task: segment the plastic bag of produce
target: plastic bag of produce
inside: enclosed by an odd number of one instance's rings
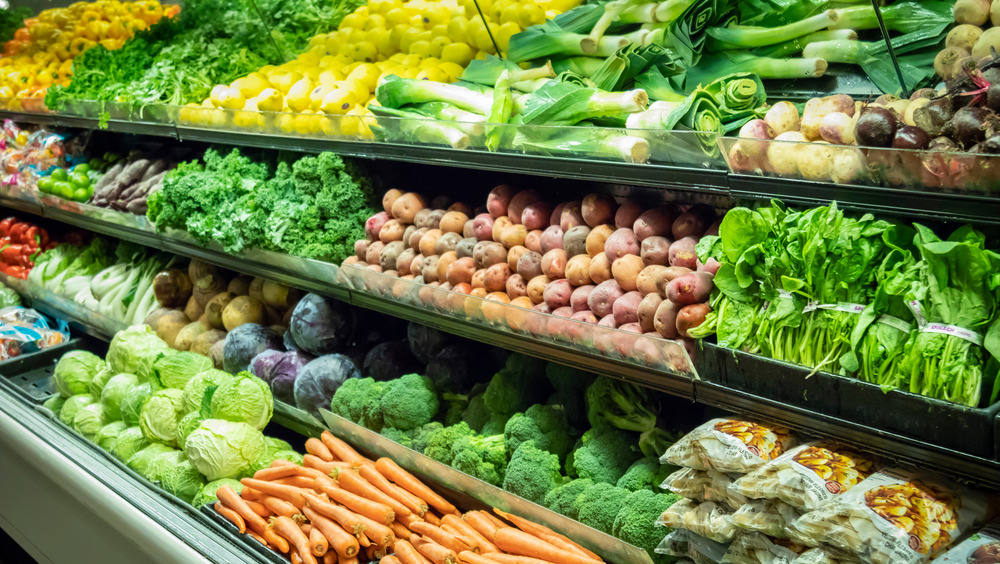
[[[792,564],[857,564],[858,560],[851,558],[846,558],[839,554],[835,556],[830,550],[823,548],[812,548],[805,551],[794,560]]]
[[[62,356],[56,365],[53,374],[53,378],[57,392],[66,398],[76,395],[90,393],[89,384],[106,364],[98,356],[86,351],[78,350],[68,352]]]
[[[210,408],[210,414],[211,418],[237,422],[244,422],[259,430],[263,429],[270,420],[273,413],[273,399],[270,389],[266,383],[247,372],[243,372],[220,384],[211,397]]]
[[[242,493],[243,485],[239,480],[231,479],[221,479],[209,482],[203,486],[201,490],[194,498],[191,502],[196,508],[209,503],[213,504],[218,500],[216,494],[217,490],[224,485],[228,485],[238,494]]]
[[[684,529],[674,529],[668,533],[654,551],[655,553],[670,556],[687,556],[689,548],[689,538],[690,532]]]
[[[771,538],[763,534],[754,532],[742,532],[732,541],[720,562],[724,564],[789,564],[796,560],[807,548],[784,539]]]
[[[991,517],[988,495],[949,483],[933,475],[891,468],[874,473],[850,490],[817,509],[804,515],[788,527],[792,538],[809,546],[829,545],[870,564],[910,564],[926,562],[932,557],[941,552],[964,533]]]
[[[777,538],[788,538],[787,527],[803,514],[793,506],[777,500],[752,500],[738,508],[732,515],[733,522],[741,529],[758,532]]]
[[[776,458],[798,443],[796,439],[788,428],[731,418],[712,419],[695,429],[671,446],[661,458],[660,462],[702,470],[714,469],[721,472],[745,474]]]
[[[1000,520],[994,520],[965,540],[950,549],[935,560],[935,564],[1000,564]]]
[[[731,489],[750,498],[777,499],[805,511],[815,510],[829,500],[849,490],[868,476],[875,470],[875,461],[839,444],[819,442],[803,444],[789,451],[749,474],[737,480]]]
[[[660,486],[681,496],[698,501],[712,501],[725,503],[731,508],[737,508],[748,502],[746,497],[729,489],[738,477],[722,473],[715,470],[697,470],[690,468],[681,468],[668,476]]]
[[[143,435],[141,428],[137,426],[131,426],[120,432],[116,438],[111,450],[112,454],[121,461],[127,461],[134,455],[151,444]]]
[[[282,337],[269,328],[253,323],[247,323],[235,328],[227,334],[223,346],[223,366],[226,372],[234,374],[249,370],[250,364],[254,357],[263,352],[272,349],[280,350],[283,346]]]
[[[54,330],[50,328],[47,319],[36,311],[18,306],[5,307],[0,303],[0,360],[4,360],[57,345],[66,341],[69,337],[68,327],[65,322],[59,320],[59,328]],[[4,294],[0,291],[0,302],[4,301]],[[0,290],[6,289],[0,285]]]
[[[689,499],[685,499],[675,503],[662,514],[656,524],[677,528],[682,528],[720,543],[726,543],[732,540],[738,530],[732,519],[732,511],[723,504],[712,502],[699,503]]]
[[[186,351],[166,355],[156,360],[152,366],[152,372],[161,387],[183,389],[189,380],[201,373],[214,367],[209,357]]]

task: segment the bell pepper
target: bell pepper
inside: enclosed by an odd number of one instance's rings
[[[0,237],[8,237],[10,229],[15,222],[18,221],[16,217],[11,216],[4,219],[0,222]]]
[[[28,275],[28,269],[23,266],[11,266],[7,268],[6,273],[11,276],[24,280],[26,280]]]

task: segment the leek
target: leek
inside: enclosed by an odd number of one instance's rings
[[[410,106],[406,110],[410,110],[428,118],[453,122],[453,126],[471,136],[476,137],[482,135],[485,130],[484,124],[487,120],[486,116],[466,111],[443,102],[429,102]]]
[[[804,51],[805,56],[819,56],[828,57],[831,62],[855,64],[859,65],[877,87],[883,92],[900,94],[901,90],[898,77],[887,53],[885,43],[881,41],[868,42],[845,40],[811,43]],[[906,57],[898,56],[899,67],[910,90],[915,89],[935,75],[932,66],[934,53],[928,53]],[[914,33],[891,39],[898,55],[902,55],[914,48],[922,46],[923,41],[905,45],[905,41]]]
[[[700,84],[706,84],[732,73],[733,69],[757,75],[762,79],[797,79],[823,76],[828,66],[824,59],[812,58],[800,58],[778,59],[763,57],[757,57],[745,51],[729,51],[714,54],[705,59],[695,68],[690,69],[685,79],[685,86],[689,89],[694,89]]]
[[[647,163],[650,156],[650,146],[648,140],[641,137],[624,134],[617,131],[591,127],[580,127],[570,131],[557,133],[556,135],[543,140],[529,140],[520,135],[515,141],[515,147],[530,153],[537,153],[578,157],[590,157],[607,158],[632,163]]]
[[[511,37],[507,53],[507,59],[516,63],[530,60],[546,58],[555,55],[568,56],[591,55],[602,57],[607,57],[626,44],[628,40],[621,36],[602,37],[593,48],[591,52],[585,51],[583,47],[584,40],[589,39],[587,35],[569,32],[549,27],[547,31],[545,26],[534,26]]]
[[[439,101],[446,102],[462,109],[484,115],[488,114],[492,105],[492,93],[487,89],[482,89],[478,92],[468,87],[458,84],[449,84],[423,80],[401,78],[395,75],[391,75],[383,79],[376,89],[375,95],[379,104],[387,108],[397,108],[409,104]]]
[[[648,95],[642,90],[635,90],[624,92],[606,92],[560,80],[553,80],[529,96],[524,103],[524,109],[519,116],[519,122],[528,125],[572,125],[593,118],[614,116],[642,111],[648,103]]]
[[[493,102],[489,117],[490,124],[487,129],[485,143],[487,150],[495,152],[500,148],[510,129],[507,125],[512,115],[514,103],[510,82],[510,72],[505,69],[500,74],[494,87],[493,96]]]
[[[373,128],[375,133],[387,141],[401,141],[431,144],[446,145],[456,149],[465,149],[471,145],[470,135],[462,129],[462,124],[433,120],[412,111],[378,106],[370,105],[369,110],[378,117],[389,117],[398,119],[384,120],[377,120],[378,127]]]
[[[633,7],[639,4],[640,0],[614,0],[603,5],[604,10],[601,16],[591,29],[586,38],[581,41],[581,46],[585,54],[593,54],[597,52],[597,48],[601,40],[605,33],[611,25],[618,17],[621,12],[628,8]]]
[[[578,57],[572,57],[556,61],[552,64],[557,73],[566,72],[573,72],[585,76],[591,76],[599,70],[604,65],[604,61],[600,58],[580,56]]]
[[[504,60],[492,55],[488,55],[484,60],[472,60],[461,76],[462,81],[491,86],[495,84],[504,70],[509,71],[509,79],[511,83],[531,81],[542,78],[554,78],[556,75],[551,62],[547,61],[543,65],[527,69],[523,69],[509,60]]]
[[[656,15],[658,4],[652,3],[648,3],[631,7],[621,12],[618,18],[618,22],[628,24],[634,24],[653,23],[657,22]]]
[[[844,29],[815,32],[786,42],[753,50],[754,55],[763,57],[780,58],[799,53],[808,45],[815,42],[841,40],[855,40],[859,37],[854,30]]]
[[[715,27],[708,29],[707,33],[711,38],[708,43],[708,50],[713,51],[720,51],[733,49],[758,47],[782,43],[833,26],[838,21],[839,15],[836,10],[828,10],[820,14],[796,22],[773,28],[744,26]]]
[[[542,78],[538,78],[533,80],[522,81],[511,84],[511,88],[520,92],[531,93],[536,91],[547,83],[552,79]]]
[[[668,131],[689,130],[694,132],[700,147],[705,154],[713,156],[718,152],[717,139],[723,135],[724,129],[719,108],[711,94],[699,88],[682,102],[655,102],[648,110],[628,116],[626,123],[627,129]]]
[[[748,73],[736,73],[716,80],[704,87],[704,91],[711,95],[715,100],[719,109],[719,115],[726,134],[739,129],[750,120],[765,115],[767,95],[762,82],[758,76]]]
[[[665,50],[658,45],[642,46],[632,44],[619,50],[614,54],[606,59],[600,68],[589,76],[599,90],[618,91],[633,83],[636,76],[669,57]]]
[[[681,101],[685,99],[685,95],[677,92],[673,87],[668,79],[664,77],[660,70],[655,67],[634,78],[636,86],[645,90],[651,99],[658,101]]]
[[[953,23],[952,14],[953,2],[926,0],[921,2],[905,1],[885,6],[880,9],[886,29],[906,34],[943,26],[941,30]],[[832,29],[853,29],[858,30],[879,29],[878,20],[873,7],[867,5],[838,9],[839,20],[832,26]]]
[[[656,21],[661,22],[672,22],[681,17],[688,8],[693,4],[694,0],[667,0],[658,4],[655,13]]]

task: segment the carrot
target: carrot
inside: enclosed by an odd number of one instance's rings
[[[290,559],[292,564],[303,564],[302,560],[294,550],[291,554]]]
[[[240,495],[244,500],[249,501],[259,501],[263,496],[256,490],[252,488],[244,487],[241,492]]]
[[[308,505],[312,507],[315,511],[337,522],[348,532],[356,536],[362,535],[364,531],[365,526],[356,514],[345,508],[325,500],[316,495],[309,493],[303,494],[307,501]]]
[[[224,485],[219,488],[216,493],[217,498],[222,505],[226,506],[239,514],[249,528],[262,535],[269,543],[271,542],[263,532],[267,530],[267,523],[249,507],[243,499],[228,485]]]
[[[395,514],[389,506],[383,504],[361,496],[341,488],[326,486],[321,486],[320,491],[327,494],[330,499],[340,504],[357,513],[384,525],[390,525],[395,519]],[[345,473],[350,473],[353,471],[348,471]]]
[[[268,543],[259,535],[251,530],[247,530],[247,534],[260,543],[265,546],[268,546]]]
[[[387,526],[368,518],[360,514],[356,514],[357,518],[363,523],[364,529],[364,536],[368,537],[373,543],[385,547],[391,545],[395,540],[395,536],[392,530]]]
[[[263,518],[269,518],[274,513],[266,507],[261,503],[256,501],[245,501],[248,506],[257,514]]]
[[[336,471],[343,469],[348,469],[352,467],[349,463],[337,461],[326,461],[317,456],[310,454],[306,454],[303,458],[303,466],[312,469],[316,470],[327,476],[331,476]]]
[[[380,560],[379,564],[403,564],[396,556],[392,555],[387,555]]]
[[[398,538],[409,539],[413,534],[408,527],[398,521],[394,521],[390,526],[393,531],[394,535]]]
[[[412,494],[393,484],[375,468],[374,463],[367,463],[358,469],[359,474],[378,489],[402,506],[421,516],[425,514],[428,509],[426,503],[421,500]],[[398,516],[405,514],[397,507],[393,507]]]
[[[496,517],[491,514],[487,511],[479,511],[482,515],[493,523],[497,528],[510,526],[508,524],[503,522]]]
[[[314,526],[314,529],[318,529],[328,540],[330,548],[342,558],[349,558],[358,554],[359,548],[358,540],[354,536],[343,529],[339,524],[319,513],[312,507],[308,505],[302,509],[306,516]]]
[[[334,455],[326,445],[319,439],[314,438],[310,438],[305,441],[305,450],[310,454],[318,457],[325,461],[329,462],[334,460]]]
[[[364,554],[366,558],[366,561],[379,560],[387,554],[387,550],[383,547],[378,546],[374,544],[364,550]]]
[[[332,551],[328,551],[323,557],[322,564],[340,564],[338,563],[346,560],[339,559],[337,553]]]
[[[287,466],[296,467],[301,467],[295,463],[284,459],[278,458],[273,460],[270,467]]]
[[[552,562],[556,564],[574,564],[604,562],[602,561],[583,557],[580,553],[559,548],[549,543],[518,529],[507,527],[497,531],[495,535],[495,542],[498,547],[505,552],[525,556],[529,556]]]
[[[448,526],[453,527],[456,531],[470,542],[479,548],[479,553],[494,552],[499,551],[496,546],[478,531],[467,523],[461,518],[452,514],[443,516],[442,521],[443,526]]]
[[[440,526],[441,522],[439,517],[434,513],[429,511],[424,515],[424,519],[429,523],[435,526]]]
[[[372,544],[371,540],[367,536],[362,533],[362,534],[357,535],[357,539],[359,544],[362,549],[367,548]]]
[[[489,558],[485,555],[481,555],[470,551],[465,551],[458,553],[459,560],[464,564],[496,564],[496,561]]]
[[[458,555],[452,550],[440,545],[425,537],[418,539],[414,539],[413,546],[424,556],[429,559],[435,564],[458,564]]]
[[[283,499],[270,496],[264,496],[262,503],[269,511],[278,516],[286,516],[294,519],[295,516],[301,514],[300,509],[296,507],[291,503]]]
[[[510,514],[502,511],[494,507],[494,511],[502,517],[513,523],[520,529],[541,539],[551,543],[560,548],[580,553],[583,557],[595,560],[602,560],[599,556],[583,547],[565,536],[555,532],[549,528],[516,515]]]
[[[359,564],[359,560],[356,556],[351,558],[345,559],[341,559],[338,564]]]
[[[414,523],[411,528],[412,532],[425,536],[440,545],[452,550],[456,553],[473,549],[471,544],[453,534],[448,532],[437,526],[425,522],[423,523]]]
[[[253,488],[264,494],[286,500],[290,502],[297,507],[301,508],[306,502],[302,494],[303,488],[271,482],[267,482],[250,478],[245,478],[240,481],[245,485]]]
[[[308,535],[308,538],[312,554],[318,557],[322,557],[329,549],[329,541],[321,531],[317,527],[312,527]]]
[[[329,449],[333,456],[333,460],[338,460],[350,463],[354,467],[360,467],[364,462],[364,458],[345,442],[334,436],[330,431],[326,430],[321,434],[322,443]]]
[[[503,564],[552,564],[551,562],[527,556],[515,555],[508,554],[497,552],[484,555],[490,563]]]
[[[437,494],[413,475],[403,469],[390,459],[383,457],[376,461],[376,468],[388,479],[423,500],[429,505],[444,513],[456,513],[456,507]]]
[[[298,475],[300,476],[295,476],[274,480],[270,483],[291,486],[297,488],[303,488],[312,489],[314,485],[314,479],[312,476],[308,476]]]
[[[311,532],[313,527],[310,523],[302,522],[292,519],[297,523],[304,534],[308,537]],[[304,515],[303,520],[304,522]]]
[[[298,471],[296,466],[278,466],[274,467],[270,467],[259,470],[253,475],[253,478],[258,480],[271,481],[297,475]]]
[[[398,539],[394,545],[394,551],[403,564],[434,564],[417,551],[411,543],[402,539]]]
[[[275,532],[282,537],[287,540],[294,550],[302,560],[304,564],[318,564],[311,551],[309,540],[296,523],[290,518],[283,516],[273,518],[270,525]]]
[[[340,470],[332,473],[332,475],[340,487],[347,491],[359,496],[384,505],[391,509],[397,515],[410,514],[411,510],[403,504],[384,492],[373,484],[360,473],[353,470]]]
[[[244,519],[234,510],[225,506],[220,502],[215,502],[214,507],[215,511],[228,520],[236,526],[240,533],[246,533],[246,525]]]
[[[499,528],[490,520],[484,517],[484,512],[476,511],[468,511],[462,518],[466,523],[492,543],[495,543],[495,533]]]

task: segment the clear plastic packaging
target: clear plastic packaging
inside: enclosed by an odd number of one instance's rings
[[[6,360],[24,354],[61,344],[69,338],[68,328],[63,321],[58,329],[51,328],[46,318],[33,309],[29,309],[18,306],[12,306],[0,309],[0,360]]]
[[[1000,564],[1000,519],[993,521],[966,539],[954,546],[935,560],[935,564]]]
[[[721,564],[792,564],[807,548],[787,540],[768,537],[767,535],[755,532],[743,532],[736,537],[721,560]]]
[[[690,468],[682,468],[668,476],[660,487],[669,490],[683,497],[699,501],[713,501],[727,504],[731,508],[735,509],[748,502],[747,498],[730,487],[739,476],[730,475],[714,470],[697,470]]]
[[[669,556],[687,556],[689,549],[689,540],[690,532],[684,529],[675,529],[666,535],[659,545],[654,550],[655,553]]]
[[[733,522],[741,529],[757,532],[776,538],[785,538],[789,536],[787,529],[789,525],[800,517],[802,513],[794,507],[781,501],[773,500],[752,500],[738,508],[732,515]]]
[[[856,559],[845,557],[839,554],[835,554],[828,549],[820,548],[812,548],[802,553],[792,564],[855,564],[859,563]]]
[[[732,519],[732,511],[726,505],[713,502],[707,502],[699,503],[692,500],[684,499],[675,503],[662,514],[656,524],[677,528],[681,528],[719,543],[726,543],[732,540],[738,530]]]
[[[838,444],[818,442],[800,445],[738,480],[733,484],[733,490],[747,497],[757,499],[778,499],[794,507],[807,511],[816,509],[829,500],[849,490],[875,471],[875,462],[869,457]]]
[[[660,462],[702,470],[714,469],[721,472],[743,474],[753,471],[779,456],[798,443],[795,437],[788,428],[732,418],[720,418],[711,420],[695,429],[671,446],[661,458]]]

